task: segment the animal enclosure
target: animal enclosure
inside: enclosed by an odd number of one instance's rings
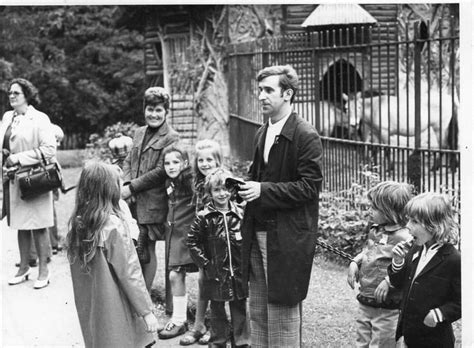
[[[228,58],[228,71],[229,91],[229,106],[231,117],[231,145],[235,156],[245,159],[252,159],[252,146],[242,146],[242,139],[250,139],[257,126],[265,121],[259,107],[257,73],[263,67],[280,64],[291,64],[300,76],[300,84],[293,108],[317,129],[322,136],[324,148],[323,168],[324,174],[324,190],[333,193],[347,192],[354,182],[361,183],[366,172],[377,173],[381,180],[394,180],[411,182],[420,190],[434,190],[448,193],[459,198],[460,182],[457,118],[459,87],[459,38],[451,17],[440,20],[436,30],[430,30],[430,23],[418,22],[407,25],[404,32],[399,34],[397,40],[381,41],[382,33],[390,28],[382,26],[356,26],[344,29],[319,31],[258,40],[232,45]]]

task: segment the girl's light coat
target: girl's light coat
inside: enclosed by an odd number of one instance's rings
[[[87,275],[81,270],[79,259],[71,264],[71,272],[76,306],[86,347],[104,348],[109,347],[143,347],[153,341],[153,337],[145,332],[145,323],[141,317],[153,311],[153,305],[145,285],[137,255],[130,237],[129,230],[135,227],[129,226],[131,217],[125,214],[125,222],[116,216],[111,216],[102,231],[96,253],[90,264],[91,271]]]

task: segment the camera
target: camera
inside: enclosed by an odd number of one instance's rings
[[[241,185],[245,184],[245,182],[241,180],[229,177],[225,181],[225,186],[229,191],[231,194],[231,199],[235,199],[236,203],[241,203],[243,200],[238,193],[240,189],[239,185]]]

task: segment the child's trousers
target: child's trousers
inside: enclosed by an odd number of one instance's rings
[[[250,345],[250,339],[249,326],[247,318],[246,300],[247,299],[228,301],[230,309],[231,323],[233,340],[236,347],[245,347]],[[211,317],[210,315],[211,333],[211,337],[209,343],[209,347],[226,347],[226,343],[229,336],[229,325],[225,309],[226,302],[222,301],[210,301]]]
[[[377,347],[396,348],[396,342],[395,337],[396,335],[396,328],[398,319],[399,311],[398,309],[392,309],[376,308],[364,305],[359,302],[359,311],[357,321],[357,334],[356,347]]]

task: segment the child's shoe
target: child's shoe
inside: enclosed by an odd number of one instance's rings
[[[174,324],[171,320],[166,325],[164,329],[158,333],[158,337],[161,339],[170,339],[183,334],[187,331],[187,323],[183,323],[182,325],[178,325]]]

